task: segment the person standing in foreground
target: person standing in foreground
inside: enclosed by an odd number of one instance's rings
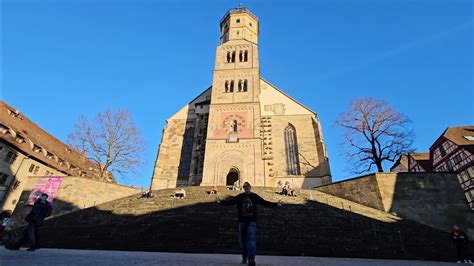
[[[39,248],[38,237],[38,231],[39,227],[43,224],[45,218],[52,214],[52,205],[47,201],[48,197],[47,193],[42,193],[40,197],[36,200],[30,213],[25,217],[25,221],[28,222],[27,231],[22,240],[20,241],[19,246],[27,240],[29,240],[30,247],[26,250],[33,251]]]
[[[251,192],[251,187],[250,183],[246,182],[243,185],[244,192],[236,196],[229,200],[222,201],[218,198],[216,198],[216,202],[226,206],[233,205],[237,205],[238,215],[239,237],[242,253],[242,263],[244,264],[249,263],[249,265],[255,265],[256,245],[256,232],[257,210],[257,205],[261,205],[267,207],[274,207],[281,206],[281,200],[277,203],[270,202],[265,200],[258,195]]]

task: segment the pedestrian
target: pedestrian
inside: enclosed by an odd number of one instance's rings
[[[244,264],[255,265],[256,245],[256,233],[257,211],[257,205],[261,205],[267,207],[274,207],[281,206],[281,200],[277,203],[270,202],[265,200],[258,195],[251,192],[251,186],[249,182],[245,182],[243,185],[244,192],[228,200],[221,201],[217,196],[216,202],[226,206],[233,205],[237,205],[238,215],[239,238],[242,252],[242,263]]]
[[[12,211],[10,210],[5,210],[0,213],[0,232],[3,232],[7,230],[9,223],[10,218],[12,214]]]
[[[460,263],[464,262],[467,263],[472,263],[472,262],[469,258],[468,260],[466,253],[467,245],[469,241],[468,237],[463,231],[462,232],[458,226],[454,225],[452,231],[451,235],[454,242],[456,246],[457,254],[457,262]]]
[[[28,240],[29,242],[29,246],[28,251],[33,251],[39,248],[39,244],[38,231],[39,227],[43,224],[45,218],[52,214],[52,206],[47,200],[49,195],[43,192],[40,197],[36,200],[30,213],[25,217],[25,221],[28,223],[26,232],[23,237],[18,244],[19,247]]]
[[[284,186],[282,181],[280,179],[277,183],[277,187],[279,191],[280,192],[281,192]]]

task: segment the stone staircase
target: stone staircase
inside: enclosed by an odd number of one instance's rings
[[[296,198],[278,195],[275,188],[253,188],[253,191],[269,201],[283,200],[284,206],[277,208],[269,208],[259,207],[257,234],[258,254],[281,255],[342,257],[415,259],[426,260],[455,260],[455,251],[449,233],[378,210],[314,190],[301,190]],[[127,197],[73,213],[47,220],[40,233],[42,237],[42,246],[46,247],[88,249],[126,250],[209,253],[239,253],[236,220],[236,208],[232,206],[226,207],[215,203],[215,196],[207,193],[209,187],[188,187],[186,199],[176,199],[172,197],[173,189],[154,191],[156,197],[147,199],[138,199],[138,195]],[[229,191],[220,186],[219,198],[223,199],[229,196],[237,195],[240,191]]]

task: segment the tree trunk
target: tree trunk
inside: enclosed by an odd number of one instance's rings
[[[376,164],[378,172],[385,172],[383,170],[382,163],[379,159],[378,161],[377,159]]]

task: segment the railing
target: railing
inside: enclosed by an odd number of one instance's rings
[[[222,18],[220,21],[220,25],[224,21],[229,14],[240,13],[247,13],[258,22],[258,17],[249,10],[247,8],[243,7],[237,7],[239,8],[234,8],[229,10]]]

